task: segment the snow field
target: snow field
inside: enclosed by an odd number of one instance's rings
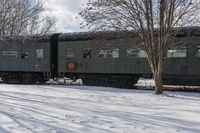
[[[160,96],[153,95],[153,91],[126,89],[119,89],[107,87],[77,86],[55,85],[12,85],[0,84],[0,133],[159,133],[200,133],[200,93],[189,93],[165,92],[165,94]]]

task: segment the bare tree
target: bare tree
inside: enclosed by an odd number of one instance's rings
[[[54,27],[55,23],[55,19],[49,16],[45,17],[42,17],[42,13],[45,11],[44,8],[43,3],[45,2],[42,0],[1,0],[0,3],[0,35],[16,35],[35,34],[41,34],[49,32],[51,32]]]
[[[200,4],[199,0],[93,0],[89,0],[85,8],[81,10],[80,15],[84,20],[81,24],[83,28],[87,27],[93,31],[104,31],[108,30],[121,31],[128,31],[133,30],[137,35],[140,42],[138,46],[146,52],[147,56],[153,75],[155,83],[155,94],[163,94],[163,81],[162,79],[164,55],[165,55],[168,49],[172,44],[168,42],[170,42],[171,36],[176,34],[182,27],[187,26],[198,26],[198,21],[200,9]]]
[[[30,22],[30,23],[27,28],[26,30],[26,34],[31,35],[37,34],[41,34],[41,35],[43,34],[52,33],[56,31],[56,22],[55,18],[50,15],[44,16],[43,16],[38,15],[33,17],[29,20]]]

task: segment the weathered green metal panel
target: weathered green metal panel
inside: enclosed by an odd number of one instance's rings
[[[59,72],[82,73],[98,73],[121,74],[137,74],[146,75],[151,74],[151,72],[150,67],[146,58],[127,58],[126,53],[126,48],[130,47],[132,48],[134,44],[126,43],[126,40],[113,40],[101,41],[95,40],[71,41],[67,41],[59,42],[59,60],[58,62]],[[191,40],[191,41],[186,43],[187,49],[187,57],[185,58],[167,58],[165,63],[164,64],[164,74],[167,75],[199,75],[200,73],[200,58],[197,58],[196,55],[197,49],[197,45],[199,45],[200,47],[200,39],[196,38],[192,39]],[[119,58],[114,59],[108,58],[104,59],[97,57],[97,49],[103,47],[115,47],[120,49],[120,54]],[[86,48],[92,48],[92,58],[86,59],[82,58],[83,54],[83,49]],[[66,51],[64,51],[68,48],[73,48],[75,51],[75,58],[73,59],[67,59],[66,56]],[[72,71],[67,69],[67,63],[70,63],[68,62],[73,62],[77,64],[77,69],[76,69]]]
[[[135,58],[127,58],[126,53],[126,48],[129,47],[133,47],[128,45],[125,41],[119,40],[110,40],[108,41],[103,42],[93,41],[70,41],[60,42],[59,45],[59,71],[62,72],[68,72],[89,73],[108,73],[113,74],[111,73],[120,74],[138,74],[142,73],[145,74],[149,74],[150,72],[149,66],[147,60],[148,59],[142,58],[141,59]],[[97,57],[97,50],[103,47],[112,47],[119,48],[120,50],[120,54],[119,58],[101,58]],[[92,58],[86,59],[82,58],[83,54],[83,49],[86,48],[92,48]],[[66,55],[66,52],[65,52],[67,48],[73,48],[75,51],[75,58],[73,59],[67,59],[65,55]],[[70,63],[68,62],[73,62],[77,64],[77,68],[75,71],[71,71],[67,70],[67,63]]]

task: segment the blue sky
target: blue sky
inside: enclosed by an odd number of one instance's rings
[[[80,29],[80,25],[81,19],[78,15],[80,7],[81,8],[83,8],[83,4],[87,4],[85,3],[89,0],[49,0],[45,3],[45,7],[49,10],[51,11],[51,15],[56,17],[57,23],[57,28],[58,32],[79,32],[84,30]],[[78,18],[76,17],[78,16]],[[86,28],[85,30],[87,30]]]

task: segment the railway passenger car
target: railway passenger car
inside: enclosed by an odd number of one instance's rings
[[[0,74],[3,81],[3,82],[8,83],[33,83],[38,82],[42,83],[48,80],[49,79],[49,75],[52,68],[51,67],[52,61],[51,48],[53,44],[53,39],[55,35],[51,36],[44,36],[40,37],[36,36],[26,37],[19,36],[15,37],[10,37],[8,36],[1,39],[0,46]]]
[[[63,34],[59,36],[59,43],[58,48],[59,52],[58,57],[58,72],[75,79],[81,78],[85,84],[92,85],[108,86],[123,87],[130,87],[137,82],[140,77],[152,77],[152,73],[151,71],[144,51],[134,47],[133,43],[140,43],[134,40],[128,42],[125,38],[110,38],[106,41],[98,40],[92,40],[87,34]],[[199,85],[200,83],[200,40],[198,36],[194,36],[188,39],[185,43],[178,46],[171,47],[166,54],[164,65],[164,72],[163,74],[164,84],[194,85]],[[180,37],[177,37],[179,40],[184,39],[184,35]]]

